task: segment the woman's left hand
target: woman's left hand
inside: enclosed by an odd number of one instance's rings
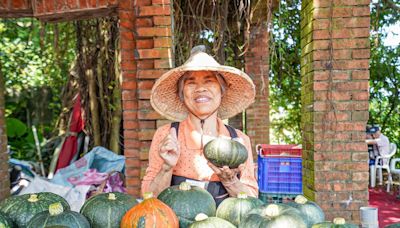
[[[207,163],[210,167],[215,173],[219,178],[222,183],[230,183],[237,179],[238,173],[239,173],[243,170],[244,166],[244,164],[241,164],[238,168],[232,169],[231,169],[227,166],[222,166],[224,167],[220,168],[214,165],[210,162]]]

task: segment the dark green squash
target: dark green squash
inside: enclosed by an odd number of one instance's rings
[[[6,199],[0,203],[0,211],[7,215],[11,219],[13,223],[19,227],[25,227],[31,218],[36,214],[40,212],[48,210],[50,204],[60,202],[66,210],[70,210],[70,207],[68,203],[65,199],[58,195],[50,192],[40,192],[42,193],[28,194],[20,195],[11,197]]]
[[[400,223],[393,223],[395,224],[391,224],[384,227],[385,228],[400,228]]]
[[[159,194],[158,199],[166,204],[171,207],[178,217],[179,221],[180,228],[185,228],[195,221],[194,220],[197,214],[203,213],[210,217],[215,216],[216,212],[216,204],[211,194],[205,190],[201,188],[193,186],[186,182],[182,182],[179,186],[172,186],[166,189]]]
[[[302,195],[297,195],[294,201],[295,202],[289,202],[288,205],[289,205],[296,208],[301,212],[303,213],[304,217],[307,222],[307,227],[311,227],[313,224],[320,223],[325,221],[325,215],[323,211],[316,203],[309,200]]]
[[[230,197],[228,198],[223,201],[222,202],[218,207],[216,212],[216,216],[223,219],[228,221],[233,224],[233,225],[238,226],[240,222],[249,211],[264,204],[260,199],[248,196],[244,193],[239,193],[237,197],[238,198]]]
[[[188,227],[191,228],[235,228],[236,226],[225,220],[217,217],[209,217],[206,215],[202,213],[199,213],[195,218],[195,222],[194,222]]]
[[[57,202],[50,205],[47,211],[44,211],[37,214],[28,222],[27,228],[53,227],[58,227],[79,228],[90,228],[90,225],[88,221],[84,216],[77,212],[69,210],[65,211],[61,203]]]
[[[87,200],[81,208],[80,213],[84,215],[88,220],[91,226],[94,227],[115,228],[119,228],[121,220],[125,213],[132,207],[138,203],[135,198],[129,195],[123,193],[115,192],[112,193],[105,193],[94,196]]]
[[[271,204],[258,207],[250,211],[247,215],[241,222],[238,227],[241,228],[281,228],[285,227],[296,228],[307,228],[306,222],[302,216],[301,212],[297,210],[297,209],[285,204]]]
[[[216,166],[219,167],[227,166],[231,168],[236,168],[247,160],[248,156],[248,152],[245,146],[239,142],[235,140],[226,139],[221,137],[216,138],[207,143],[204,147],[204,155],[206,159]]]
[[[344,218],[337,217],[339,218],[334,218],[333,222],[323,222],[312,225],[312,228],[358,228],[359,226],[354,224],[348,223],[347,224]]]
[[[0,228],[13,228],[14,226],[12,222],[8,217],[8,216],[0,212]]]

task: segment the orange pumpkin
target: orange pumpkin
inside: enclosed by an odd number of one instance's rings
[[[119,227],[124,228],[134,228],[141,227],[150,228],[154,227],[171,228],[179,228],[179,221],[174,211],[168,206],[161,201],[156,198],[154,198],[152,193],[144,193],[144,200],[140,203],[131,208],[123,217]]]

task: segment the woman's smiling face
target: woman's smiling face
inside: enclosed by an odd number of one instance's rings
[[[221,90],[221,86],[217,79],[214,72],[208,71],[194,71],[184,80],[183,92],[184,102],[189,111],[201,119],[206,118],[215,112],[219,106],[221,102],[222,94]]]

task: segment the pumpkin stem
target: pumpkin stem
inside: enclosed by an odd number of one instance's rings
[[[237,198],[241,199],[245,199],[249,197],[248,196],[245,192],[240,192],[237,196]]]
[[[308,199],[302,195],[297,195],[295,199],[295,202],[299,204],[303,204],[307,203]]]
[[[38,199],[38,195],[34,194],[31,194],[29,198],[28,199],[29,202],[36,202],[40,199]]]
[[[110,200],[116,200],[116,197],[114,193],[109,193],[108,198]]]
[[[145,192],[143,195],[143,197],[145,200],[148,199],[153,198],[153,193],[151,192]]]
[[[202,221],[207,219],[209,217],[207,215],[203,213],[200,213],[196,215],[195,220],[196,221]]]
[[[63,213],[64,210],[62,204],[59,202],[51,204],[49,206],[49,213],[51,216],[55,216],[60,214]]]
[[[181,182],[179,186],[179,189],[185,191],[187,191],[191,189],[191,185],[187,182]]]
[[[333,219],[333,223],[336,225],[342,225],[346,223],[344,218],[338,217]]]
[[[275,217],[279,215],[280,213],[278,205],[274,204],[271,204],[267,206],[264,210],[265,215],[269,216],[270,217]]]

